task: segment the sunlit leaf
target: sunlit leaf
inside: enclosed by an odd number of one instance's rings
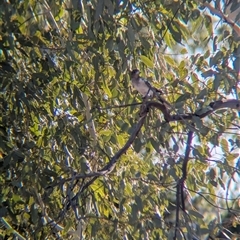
[[[151,68],[153,68],[153,61],[152,61],[147,57],[143,55],[141,55],[140,58],[143,63],[147,66]]]

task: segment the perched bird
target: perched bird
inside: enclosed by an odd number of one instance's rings
[[[141,77],[140,76],[140,72],[138,69],[134,69],[131,73],[131,81],[132,85],[143,97],[144,98],[152,98],[156,96],[157,98],[160,102],[168,107],[171,107],[171,104],[166,101],[162,96],[159,95],[163,93],[162,91],[157,89],[150,84],[147,80]]]

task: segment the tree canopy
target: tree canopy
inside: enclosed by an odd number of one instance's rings
[[[0,166],[1,176],[0,209],[1,239],[188,239],[238,239],[240,235],[240,194],[239,190],[240,146],[239,122],[240,112],[239,88],[240,74],[240,1],[171,0],[139,1],[95,0],[91,1],[59,0],[5,0],[0,2],[0,104]],[[131,86],[129,72],[136,68],[157,88],[161,89],[172,107],[167,109],[155,99],[143,99]]]

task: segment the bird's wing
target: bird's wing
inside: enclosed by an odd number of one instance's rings
[[[144,79],[143,80],[145,83],[150,89],[151,90],[152,90],[159,93],[159,94],[163,94],[163,92],[159,89],[156,88],[152,86],[148,80]]]
[[[158,94],[157,98],[160,102],[164,104],[168,107],[172,107],[172,105],[166,100],[161,96]]]
[[[153,88],[149,81],[143,78],[142,79],[150,90],[154,89]]]

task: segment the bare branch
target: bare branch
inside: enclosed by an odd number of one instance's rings
[[[219,109],[228,108],[238,110],[240,110],[240,100],[232,99],[229,99],[225,100],[220,100],[213,102],[210,103],[206,108],[198,110],[198,111],[192,114],[182,114],[170,115],[169,112],[165,109],[163,104],[156,102],[154,102],[150,101],[146,103],[148,108],[153,107],[157,108],[158,109],[163,113],[165,118],[167,122],[176,121],[190,120],[195,116],[196,116],[200,118],[203,118],[209,115],[215,111]]]
[[[191,145],[193,137],[193,131],[190,130],[188,134],[187,144],[186,146],[185,155],[182,166],[182,176],[179,180],[177,184],[176,199],[176,215],[175,228],[175,232],[174,239],[177,239],[177,233],[180,229],[179,228],[179,218],[180,206],[182,203],[182,210],[185,211],[184,194],[184,183],[187,177],[187,166],[188,164],[191,147]],[[180,204],[180,200],[181,198],[181,202]]]

